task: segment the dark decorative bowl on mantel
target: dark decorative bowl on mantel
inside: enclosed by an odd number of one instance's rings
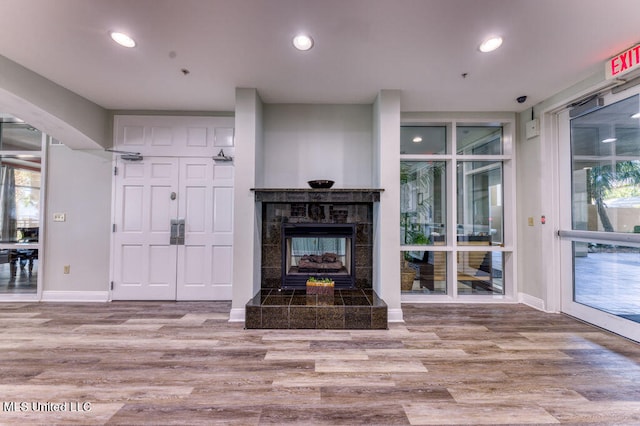
[[[308,181],[309,186],[314,189],[327,189],[332,187],[335,181],[331,180],[310,180],[312,181]]]

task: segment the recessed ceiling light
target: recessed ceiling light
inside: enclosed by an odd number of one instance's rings
[[[136,42],[129,36],[126,34],[118,32],[111,32],[110,35],[113,40],[120,45],[126,47],[131,48],[136,46]]]
[[[479,47],[479,50],[484,53],[490,52],[495,50],[501,46],[503,42],[502,38],[498,36],[492,36],[481,43]]]
[[[611,143],[616,141],[618,139],[616,138],[608,138],[601,141],[603,143]]]
[[[636,119],[640,118],[640,112],[634,114],[630,117]]]
[[[302,34],[295,36],[293,39],[293,44],[295,48],[302,51],[306,51],[312,48],[314,43],[312,38],[310,36],[303,34]]]
[[[412,139],[412,141],[415,143],[419,143],[423,141],[422,137],[418,136],[417,136]]]

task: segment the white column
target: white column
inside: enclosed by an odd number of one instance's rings
[[[373,274],[374,290],[384,299],[388,306],[388,316],[389,322],[403,322],[401,304],[400,273],[399,255],[400,251],[400,183],[400,90],[381,90],[374,104],[374,175],[372,180],[375,186],[384,189],[380,198],[380,203],[374,203],[374,267]]]
[[[259,186],[263,183],[262,134],[262,102],[256,90],[239,88],[236,91],[235,136],[235,152],[234,165],[235,169],[234,196],[234,217],[232,303],[232,308],[230,314],[230,321],[242,322],[245,318],[245,304],[260,290],[260,270],[261,206],[256,205],[254,195],[251,189]]]

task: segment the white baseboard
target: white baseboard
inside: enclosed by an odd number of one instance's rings
[[[404,322],[402,309],[388,309],[387,316],[388,314],[388,322]]]
[[[245,309],[244,307],[242,308],[232,308],[230,312],[229,318],[229,322],[245,322]]]
[[[541,311],[547,312],[544,300],[540,299],[524,293],[519,293],[518,298],[519,302],[526,305]]]
[[[43,291],[41,301],[46,302],[109,302],[109,291]]]

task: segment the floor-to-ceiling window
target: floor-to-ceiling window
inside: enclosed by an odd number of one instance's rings
[[[38,288],[40,245],[42,154],[44,135],[32,126],[12,117],[1,115],[0,120],[0,297],[15,295],[36,295]]]
[[[570,141],[570,175],[566,176],[571,183],[565,187],[570,191],[571,208],[565,210],[562,230],[564,275],[562,307],[564,311],[637,340],[640,336],[640,326],[631,323],[640,323],[640,94],[622,93],[603,97],[604,106],[582,114],[563,113],[565,131]]]
[[[470,298],[474,300],[491,299],[511,299],[515,293],[512,277],[513,253],[513,160],[513,123],[509,120],[476,121],[472,120],[452,120],[441,122],[404,123],[401,128],[401,166],[400,170],[401,206],[400,234],[401,238],[401,289],[404,300],[445,300]]]

